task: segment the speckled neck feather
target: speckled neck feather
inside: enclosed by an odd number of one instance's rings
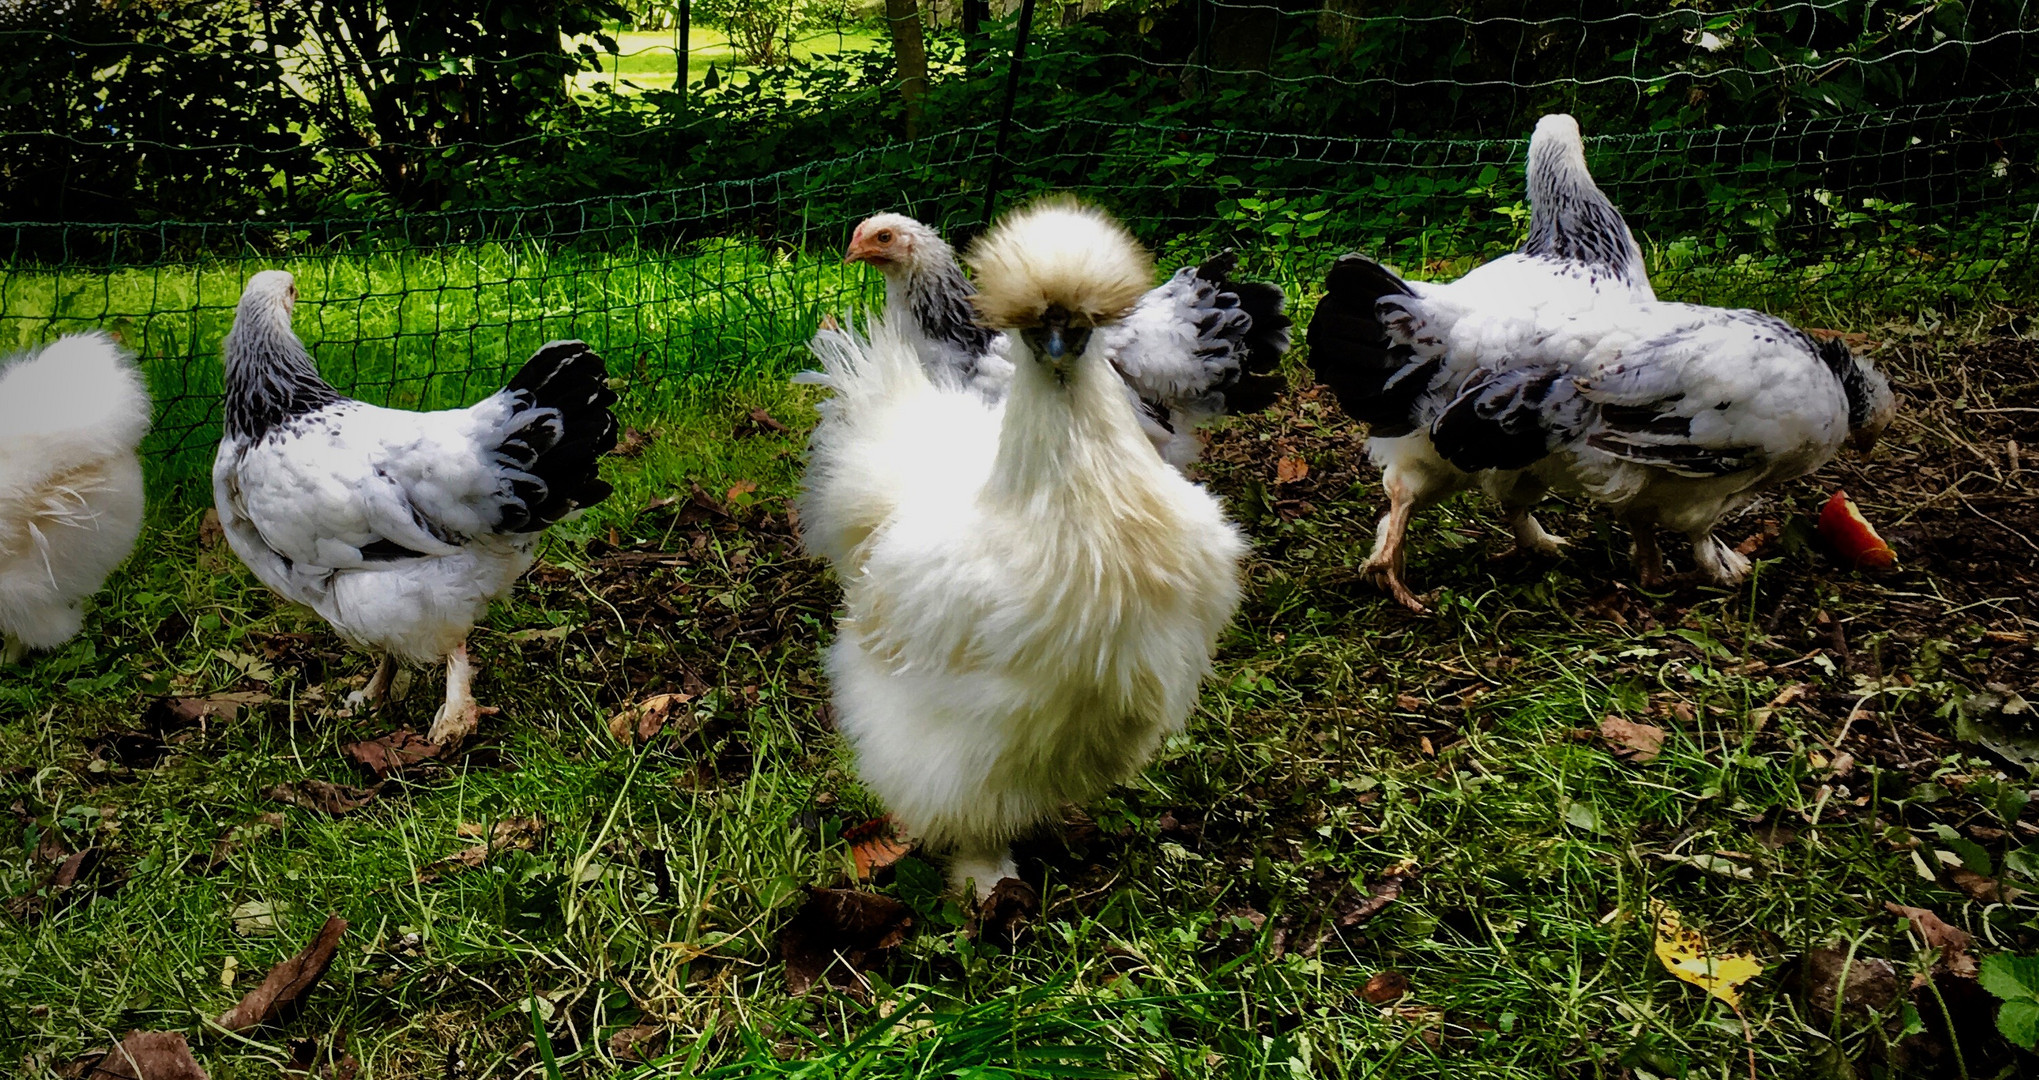
[[[345,399],[322,378],[304,346],[292,331],[287,306],[275,297],[244,294],[233,325],[222,346],[226,380],[225,424],[228,437],[254,441],[287,419],[311,413]]]
[[[1530,143],[1527,177],[1531,216],[1529,233],[1521,249],[1523,253],[1564,259],[1610,270],[1620,280],[1636,283],[1645,277],[1639,252],[1621,215],[1596,185],[1587,167],[1577,125],[1569,117],[1552,116],[1539,123]]]

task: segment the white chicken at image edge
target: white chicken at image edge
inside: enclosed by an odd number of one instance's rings
[[[597,474],[598,460],[617,440],[603,361],[581,341],[553,342],[539,349],[504,389],[469,408],[422,412],[383,408],[344,397],[322,378],[290,323],[297,295],[292,275],[272,269],[249,279],[222,351],[227,376],[225,432],[213,469],[215,503],[226,540],[257,578],[281,595],[315,610],[346,640],[379,656],[378,668],[361,697],[378,704],[390,688],[395,661],[447,664],[447,693],[426,738],[440,744],[464,738],[487,712],[473,697],[466,639],[493,601],[506,596],[531,563],[543,528],[611,493]]]
[[[0,364],[0,664],[20,661],[30,649],[51,649],[76,635],[83,625],[83,600],[97,591],[134,548],[144,517],[144,481],[136,449],[149,428],[150,400],[138,370],[109,335],[95,332],[69,336]]]
[[[1013,331],[1013,385],[1000,405],[960,386],[931,383],[904,328],[880,318],[863,338],[841,329],[818,334],[813,346],[834,397],[822,405],[800,510],[804,542],[834,565],[845,595],[826,663],[840,728],[854,749],[859,773],[901,825],[932,849],[949,852],[951,884],[973,883],[980,898],[1015,871],[1009,843],[1069,802],[1080,802],[1135,774],[1189,715],[1222,631],[1238,605],[1244,540],[1214,497],[1163,461],[1148,439],[1100,341],[1151,286],[1151,261],[1118,222],[1071,199],[1049,199],[1009,215],[971,250],[977,309],[987,327]]]

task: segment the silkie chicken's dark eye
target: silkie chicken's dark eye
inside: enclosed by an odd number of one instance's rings
[[[876,234],[875,239],[879,244],[889,244],[893,238],[893,233],[889,230],[882,230]]]

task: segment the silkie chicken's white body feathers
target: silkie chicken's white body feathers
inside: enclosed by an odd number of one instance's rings
[[[51,648],[71,638],[82,626],[82,601],[98,590],[133,548],[143,520],[144,486],[136,451],[149,425],[150,401],[139,372],[107,334],[89,333],[69,336],[0,367],[0,635],[16,647]]]
[[[1064,386],[1031,356],[1020,360],[1010,395],[993,405],[968,389],[930,383],[909,339],[885,322],[873,325],[869,341],[841,331],[815,342],[834,399],[824,405],[800,512],[809,548],[833,562],[845,599],[827,661],[839,726],[854,748],[860,773],[901,822],[934,847],[951,849],[977,877],[989,873],[1010,840],[1069,801],[1085,799],[1135,773],[1188,718],[1220,633],[1239,601],[1238,564],[1246,545],[1215,499],[1162,461],[1143,434],[1120,380],[1094,348]]]

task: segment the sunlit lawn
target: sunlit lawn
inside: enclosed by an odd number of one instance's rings
[[[618,46],[616,54],[602,57],[602,71],[581,73],[576,79],[577,87],[586,91],[621,77],[621,92],[673,89],[678,43],[672,31],[610,31]],[[690,29],[687,46],[689,82],[705,79],[712,65],[724,79],[740,62],[739,54],[722,30],[696,23]],[[869,49],[878,45],[878,38],[865,26],[846,26],[840,31],[830,29],[803,31],[794,46],[794,55],[803,58]],[[571,39],[570,45],[578,45],[581,39]]]

